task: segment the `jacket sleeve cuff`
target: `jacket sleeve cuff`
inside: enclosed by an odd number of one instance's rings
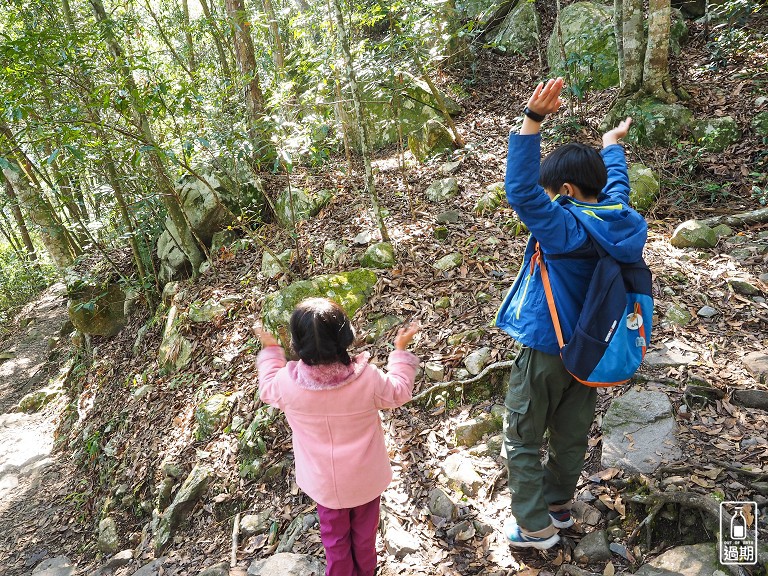
[[[258,353],[257,358],[257,362],[272,360],[281,360],[285,363],[285,353],[282,347],[278,345],[271,345],[264,348]]]
[[[390,366],[394,364],[405,364],[417,368],[419,364],[419,358],[414,354],[405,350],[394,350],[389,354],[388,365]]]

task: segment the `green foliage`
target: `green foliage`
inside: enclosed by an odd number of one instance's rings
[[[707,46],[710,53],[710,68],[719,69],[727,66],[735,61],[743,58],[751,52],[760,39],[765,40],[758,31],[745,25],[748,18],[765,7],[763,3],[752,0],[727,0],[721,3],[710,3],[708,9],[708,18],[715,22]]]
[[[35,263],[22,258],[7,244],[0,244],[0,320],[5,321],[5,316],[11,309],[28,301],[53,282],[56,275],[56,270],[50,263],[42,262]]]

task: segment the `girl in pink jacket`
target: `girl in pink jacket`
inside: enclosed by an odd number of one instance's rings
[[[367,352],[350,359],[347,349],[355,338],[349,318],[338,304],[324,298],[311,298],[300,303],[291,315],[290,328],[293,348],[300,360],[289,362],[274,336],[256,328],[263,347],[257,358],[259,373],[259,394],[262,401],[283,410],[292,430],[297,483],[317,504],[321,536],[326,554],[326,576],[373,576],[377,561],[375,544],[379,518],[379,499],[393,478],[378,410],[398,407],[411,399],[418,358],[405,349],[419,329],[415,323],[400,329],[394,341],[395,350],[390,353],[386,373],[369,363]]]

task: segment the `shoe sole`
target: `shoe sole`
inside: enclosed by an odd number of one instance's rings
[[[513,546],[517,548],[535,548],[541,550],[546,550],[552,547],[559,542],[560,536],[556,534],[544,540],[530,541],[513,541],[507,538],[508,542]]]

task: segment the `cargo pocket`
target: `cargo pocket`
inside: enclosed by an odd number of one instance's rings
[[[522,347],[514,361],[515,367],[512,368],[505,400],[506,416],[505,436],[507,441],[513,444],[524,444],[524,426],[521,427],[521,417],[524,421],[525,415],[528,411],[530,403],[530,382],[527,376],[527,370],[531,349],[527,347]]]

